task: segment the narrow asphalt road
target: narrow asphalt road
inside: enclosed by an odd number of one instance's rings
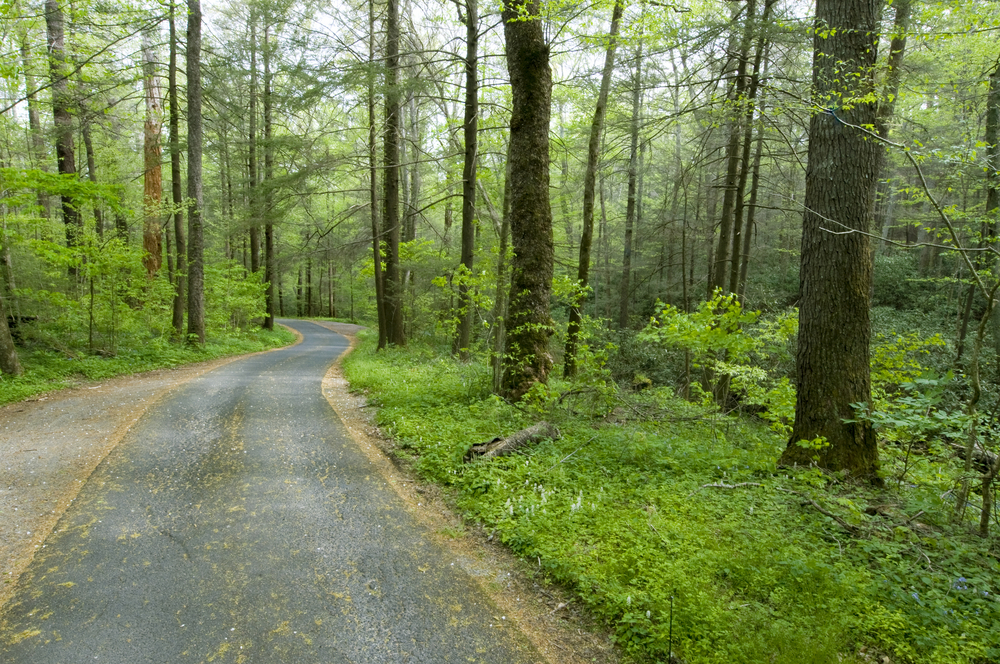
[[[282,321],[305,335],[302,344],[228,364],[185,385],[146,415],[93,474],[35,558],[0,619],[0,663],[111,663],[243,662],[248,663],[535,662],[542,659],[515,626],[506,621],[446,552],[434,544],[354,443],[320,391],[327,367],[348,347],[345,337],[308,322]]]

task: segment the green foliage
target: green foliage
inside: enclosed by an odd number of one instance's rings
[[[997,562],[988,557],[988,544],[941,530],[948,507],[937,492],[902,485],[894,496],[837,485],[818,469],[802,469],[793,476],[779,474],[774,464],[787,439],[750,420],[732,417],[675,398],[668,390],[654,387],[629,395],[605,384],[602,392],[589,383],[552,381],[534,389],[522,403],[512,406],[489,393],[489,373],[483,364],[463,364],[419,346],[376,352],[368,335],[344,364],[349,381],[379,406],[378,421],[425,477],[449,486],[458,505],[551,578],[574,588],[582,602],[614,628],[616,641],[637,661],[666,661],[673,598],[673,651],[687,662],[862,662],[857,645],[900,662],[993,661],[1000,625],[994,594]],[[510,456],[464,464],[462,455],[473,444],[515,432],[543,418],[557,425],[562,435]],[[783,489],[809,496],[867,535],[853,539],[841,525]],[[865,513],[865,504],[895,503],[902,516],[894,523]],[[924,390],[916,400],[933,400],[939,385],[921,381],[906,390]],[[906,515],[926,510],[920,521],[937,525],[916,528]]]
[[[763,318],[760,312],[748,312],[743,309],[738,298],[718,291],[712,299],[703,303],[693,313],[685,313],[667,304],[638,336],[638,340],[665,347],[682,348],[691,352],[694,367],[707,368],[716,376],[728,376],[731,390],[738,394],[743,404],[760,407],[762,416],[769,420],[777,431],[787,434],[794,411],[794,389],[785,375],[791,358],[790,343],[797,332],[797,317],[794,310],[772,318]]]

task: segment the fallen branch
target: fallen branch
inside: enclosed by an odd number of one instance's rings
[[[774,487],[779,491],[793,494],[805,500],[810,504],[818,511],[822,514],[834,520],[843,528],[852,534],[858,534],[858,528],[850,524],[835,514],[824,508],[814,500],[808,496],[800,492],[779,487]]]
[[[688,496],[688,499],[703,488],[720,488],[731,489],[749,486],[756,487],[764,486],[761,483],[745,482],[728,485],[724,483],[720,482],[716,483],[705,484],[691,492]]]
[[[542,440],[558,438],[560,433],[557,428],[547,422],[543,421],[514,433],[505,438],[496,438],[481,444],[475,445],[465,454],[465,461],[468,462],[478,458],[486,459],[510,454],[522,447]]]
[[[574,455],[574,454],[582,449],[599,436],[595,435],[578,448],[552,466],[545,470],[544,473],[547,473],[560,464],[564,462]]]

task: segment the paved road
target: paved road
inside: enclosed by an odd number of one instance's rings
[[[306,321],[283,321],[305,335],[302,344],[237,361],[188,383],[150,412],[93,474],[32,563],[0,621],[0,663],[126,663],[243,662],[248,663],[531,662],[542,660],[515,628],[496,621],[497,610],[446,552],[434,545],[357,448],[322,395],[321,382],[327,367],[348,346],[344,337]]]

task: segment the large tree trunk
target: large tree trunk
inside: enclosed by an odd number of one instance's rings
[[[826,110],[815,112],[810,121],[800,271],[800,324],[796,366],[797,384],[796,414],[791,439],[780,460],[782,464],[807,464],[816,459],[821,467],[878,481],[879,464],[875,433],[870,422],[856,416],[853,404],[871,404],[869,352],[871,330],[869,314],[872,272],[868,234],[873,217],[880,145],[865,134],[862,127],[875,124],[876,104],[859,100],[872,91],[872,75],[876,61],[881,3],[877,0],[818,0],[815,23],[813,81],[816,106]],[[799,441],[815,441],[821,438],[826,442],[816,449],[799,445]],[[853,100],[849,108],[843,108],[845,99]]]
[[[161,139],[162,117],[162,93],[160,87],[159,78],[156,74],[156,55],[153,50],[153,34],[148,30],[143,32],[143,41],[142,45],[146,112],[144,127],[144,196],[143,261],[150,279],[154,277],[162,265],[162,235],[161,212],[162,196]]]
[[[549,191],[549,138],[551,79],[549,64],[549,47],[544,41],[539,0],[505,0],[502,15],[504,23],[507,61],[513,100],[510,135],[512,245],[514,252],[503,391],[512,400],[520,399],[536,382],[546,382],[552,364],[547,342],[554,330],[549,308],[553,271],[554,249]]]
[[[69,89],[69,80],[70,70],[65,51],[65,38],[64,17],[58,0],[46,0],[45,7],[51,88],[54,122],[55,142],[59,175],[76,176],[73,118],[71,111],[73,102]],[[68,248],[76,246],[82,230],[82,218],[72,195],[64,192],[61,196],[62,211]],[[69,274],[75,277],[79,269],[72,265],[69,269]]]
[[[173,211],[173,222],[175,242],[175,263],[176,267],[172,313],[172,326],[177,339],[182,336],[184,328],[184,317],[186,306],[186,248],[181,177],[179,123],[180,112],[177,89],[177,42],[174,1],[171,0],[169,12],[170,47],[168,85],[168,92],[170,108],[169,121],[171,168],[171,187]]]
[[[400,277],[399,258],[399,246],[401,234],[400,221],[400,159],[399,155],[400,91],[398,85],[399,55],[399,31],[398,0],[388,0],[386,14],[385,124],[384,145],[384,224],[388,242],[384,280],[385,313],[388,343],[401,346],[406,344],[403,316],[403,301],[404,287]]]
[[[462,230],[461,261],[467,275],[471,275],[473,267],[475,244],[476,190],[478,146],[478,47],[479,20],[477,0],[466,0],[467,51],[465,65],[466,78],[464,132],[465,153],[464,157],[463,178]],[[456,345],[461,360],[468,360],[473,316],[471,289],[467,281],[460,284],[460,317],[459,332]]]
[[[202,18],[200,0],[188,0],[187,50],[186,54],[188,90],[188,197],[189,201],[187,262],[188,266],[188,338],[205,344],[204,261],[204,247],[202,210],[203,204],[202,181],[202,145],[203,139],[202,116],[202,91],[200,65],[201,43],[201,22]]]
[[[616,2],[613,9],[609,33],[609,38],[599,93],[592,122],[588,146],[588,159],[585,173],[583,199],[583,219],[579,255],[577,282],[581,291],[589,285],[589,275],[594,225],[594,212],[596,193],[596,176],[600,155],[601,139],[618,41],[617,37],[624,6],[622,2]],[[574,298],[570,305],[567,337],[564,353],[564,377],[572,377],[576,372],[576,354],[582,319],[582,294],[580,298]]]

